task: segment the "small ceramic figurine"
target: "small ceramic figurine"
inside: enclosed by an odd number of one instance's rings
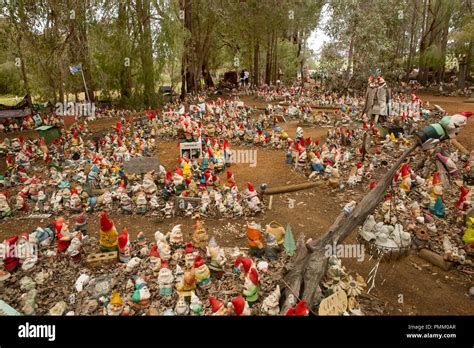
[[[195,216],[193,217],[196,221],[194,227],[194,232],[192,236],[193,242],[194,240],[194,245],[198,248],[204,247],[204,244],[209,240],[209,236],[208,236],[201,220],[199,214],[195,214]]]
[[[231,300],[231,305],[233,308],[235,315],[240,316],[250,316],[251,312],[249,304],[242,296],[238,296],[240,297],[236,297]]]
[[[107,306],[107,315],[112,316],[119,316],[123,313],[124,307],[122,298],[116,290],[114,290],[112,294],[109,302]]]
[[[70,243],[66,251],[66,254],[68,254],[74,262],[79,262],[81,258],[82,246],[82,233],[80,232],[75,232],[75,234]]]
[[[174,310],[177,316],[185,316],[189,314],[189,307],[185,300],[183,296],[180,296],[177,302]]]
[[[183,278],[181,282],[176,286],[179,294],[183,296],[188,299],[190,299],[191,295],[191,293],[195,290],[196,286],[196,281],[195,277],[194,270],[193,268],[189,268],[185,270]]]
[[[101,215],[99,235],[100,240],[99,241],[101,251],[113,251],[117,250],[118,234],[116,229],[112,220],[108,219],[106,213],[102,211]]]
[[[154,275],[158,275],[161,267],[161,260],[157,245],[156,243],[152,243],[150,251],[150,267],[152,270]]]
[[[131,257],[129,237],[128,232],[126,228],[123,228],[122,232],[118,237],[118,243],[119,261],[125,263],[129,261]]]
[[[215,316],[226,316],[230,315],[230,311],[229,310],[222,302],[211,296],[210,295],[209,300],[211,307],[212,315]]]
[[[247,224],[247,241],[250,248],[249,254],[252,256],[261,257],[261,256],[263,252],[263,244],[261,241],[261,226],[254,222],[249,223],[251,224]]]
[[[463,186],[460,187],[461,194],[458,201],[455,208],[466,211],[467,210],[471,207],[472,203],[472,190]]]
[[[191,315],[196,316],[200,316],[202,313],[202,303],[199,298],[198,298],[194,292],[192,292],[191,295],[190,307],[191,311]]]
[[[191,242],[187,242],[185,248],[185,266],[186,268],[190,268],[194,267],[194,261],[195,255],[193,251],[193,246]]]
[[[181,229],[181,225],[180,224],[173,227],[169,235],[169,243],[171,247],[175,249],[180,248],[182,248],[184,245],[183,237]]]
[[[216,242],[214,237],[212,237],[206,249],[206,255],[210,260],[209,269],[211,270],[211,274],[217,279],[221,279],[223,273],[223,269],[224,265],[227,260],[225,256],[224,250],[218,246]]]
[[[280,310],[279,306],[279,302],[281,295],[279,285],[277,285],[276,289],[265,298],[262,304],[262,310],[265,314],[272,315],[274,316],[279,314]]]
[[[147,210],[147,206],[148,202],[147,201],[146,194],[142,191],[140,191],[137,195],[136,203],[137,211],[140,214],[145,214]]]
[[[138,277],[135,282],[135,289],[132,298],[132,300],[138,307],[143,308],[149,305],[151,295],[149,291],[147,282],[141,277]]]
[[[210,278],[210,272],[208,267],[201,258],[202,257],[198,254],[195,258],[194,263],[194,269],[196,280],[197,285],[201,288],[205,289],[209,288],[211,279]]]
[[[250,304],[248,305],[253,306],[258,299],[259,287],[259,280],[258,273],[255,267],[251,268],[248,274],[245,279],[244,286],[243,294],[246,296],[246,301]]]
[[[74,227],[74,231],[80,231],[85,237],[87,234],[88,230],[88,226],[85,214],[83,213],[74,216],[75,223]]]
[[[289,316],[308,316],[309,314],[309,310],[306,305],[306,301],[299,301],[296,305],[296,306],[290,308],[287,313],[286,315]]]
[[[278,254],[279,250],[280,250],[275,237],[273,234],[269,233],[268,235],[267,233],[267,245],[265,249],[265,255],[268,260],[273,261],[277,260],[278,258]]]
[[[167,263],[163,262],[162,262],[158,277],[158,282],[160,290],[160,295],[165,296],[170,296],[172,295],[173,285],[174,278],[172,272],[169,268]]]
[[[410,192],[412,180],[411,179],[411,174],[410,169],[406,163],[404,163],[401,168],[401,172],[402,180],[399,187],[400,187],[400,190],[402,190],[407,193]]]

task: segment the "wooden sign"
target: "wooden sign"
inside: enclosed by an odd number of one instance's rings
[[[140,157],[138,158],[133,158],[128,161],[124,162],[123,168],[125,173],[129,173],[138,174],[144,173],[155,170],[155,171],[159,171],[160,165],[158,158],[154,157]]]
[[[324,316],[333,315],[342,315],[343,312],[346,311],[348,303],[347,295],[344,290],[338,290],[338,291],[326,298],[322,300],[319,306],[319,315]]]

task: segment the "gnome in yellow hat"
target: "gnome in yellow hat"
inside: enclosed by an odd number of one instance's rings
[[[124,307],[122,298],[116,290],[114,290],[112,294],[109,302],[107,306],[107,315],[112,316],[119,316],[123,313]]]

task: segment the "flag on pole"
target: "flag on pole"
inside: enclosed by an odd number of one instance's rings
[[[82,69],[81,65],[77,65],[75,66],[70,66],[69,69],[71,73],[71,74],[75,74],[82,71]]]

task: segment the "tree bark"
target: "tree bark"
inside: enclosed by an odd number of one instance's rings
[[[259,58],[260,52],[259,39],[257,38],[254,49],[254,59],[253,66],[254,64],[253,77],[253,84],[255,87],[259,87],[259,64],[260,56]]]

